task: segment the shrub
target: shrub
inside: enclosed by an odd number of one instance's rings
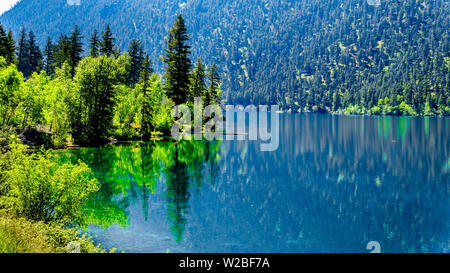
[[[4,182],[1,186],[4,196],[0,197],[0,204],[16,214],[27,218],[27,219],[47,222],[54,221],[65,223],[73,221],[76,222],[81,222],[81,208],[90,195],[99,190],[99,183],[93,176],[92,172],[87,165],[81,162],[77,164],[65,164],[61,165],[53,159],[52,151],[42,151],[28,155],[24,153],[24,148],[19,145],[14,145],[8,155],[3,155],[4,159],[9,162],[8,166],[3,166],[3,178]]]
[[[381,114],[381,110],[379,106],[374,106],[370,109],[369,114],[372,115],[379,115]]]
[[[85,235],[81,236],[79,232],[74,229],[66,229],[61,224],[37,222],[33,222],[22,218],[13,217],[3,212],[0,212],[0,253],[66,253],[71,251],[66,246],[71,242],[77,242],[80,246],[81,253],[103,253],[105,252],[100,245],[95,246],[90,238]],[[116,251],[113,248],[111,252]]]

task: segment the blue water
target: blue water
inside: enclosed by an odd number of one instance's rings
[[[280,146],[274,152],[261,152],[259,141],[200,141],[133,143],[98,149],[90,148],[63,152],[72,160],[82,159],[93,169],[103,188],[85,207],[87,233],[105,248],[114,247],[123,252],[335,252],[371,252],[365,248],[370,241],[379,241],[382,252],[448,252],[450,243],[449,207],[450,155],[450,131],[448,118],[371,117],[304,114],[281,114],[280,119]]]

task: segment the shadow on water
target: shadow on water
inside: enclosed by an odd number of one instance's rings
[[[134,252],[268,252],[368,252],[365,245],[371,241],[379,241],[383,252],[449,252],[449,186],[450,158],[449,149],[450,131],[448,118],[368,117],[354,117],[306,114],[281,114],[280,119],[280,148],[273,152],[261,152],[259,141],[197,141],[138,143],[96,149],[88,148],[60,153],[63,160],[84,161],[92,168],[102,185],[100,192],[86,204],[85,213],[88,234],[105,247],[117,247],[119,251]]]

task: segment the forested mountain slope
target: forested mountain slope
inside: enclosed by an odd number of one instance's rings
[[[154,63],[155,70],[161,71],[162,63],[158,59],[163,53],[167,30],[178,13],[183,13],[191,34],[192,60],[200,56],[216,62],[222,73],[224,94],[228,102],[247,104],[278,103],[286,109],[313,111],[334,111],[343,110],[350,113],[393,114],[448,114],[450,108],[449,0],[385,0],[377,1],[355,0],[298,0],[288,1],[242,0],[238,1],[222,0],[209,1],[199,0],[126,0],[88,0],[70,1],[73,5],[68,5],[66,0],[49,0],[44,2],[37,0],[23,0],[11,10],[0,17],[0,22],[17,36],[22,26],[34,31],[42,48],[48,35],[56,40],[61,33],[69,33],[77,23],[80,27],[86,44],[94,29],[103,30],[106,24],[110,24],[119,47],[125,49],[132,38],[141,38]]]

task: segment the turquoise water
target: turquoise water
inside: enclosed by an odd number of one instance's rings
[[[280,119],[280,146],[275,152],[261,152],[259,141],[200,141],[131,143],[104,148],[87,148],[63,152],[64,157],[74,161],[81,159],[91,167],[102,184],[102,189],[85,207],[85,221],[89,224],[86,232],[98,243],[107,248],[116,247],[118,251],[139,252],[371,252],[365,248],[370,241],[379,241],[382,252],[449,252],[449,226],[450,136],[449,119],[441,118],[375,117],[317,115],[313,114],[281,114]]]

